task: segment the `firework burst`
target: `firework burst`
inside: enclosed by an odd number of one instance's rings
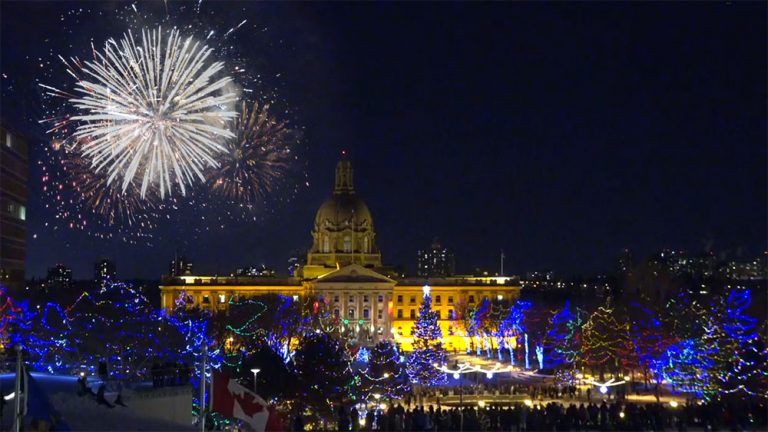
[[[294,156],[291,150],[292,145],[298,140],[298,135],[288,127],[287,122],[276,120],[269,112],[269,104],[260,105],[256,102],[250,109],[246,102],[242,102],[240,112],[234,123],[235,136],[224,143],[225,151],[219,159],[219,166],[208,171],[207,176],[209,185],[214,193],[228,200],[251,206],[275,190],[288,173]]]
[[[78,150],[65,151],[62,161],[62,169],[70,186],[75,193],[72,198],[78,200],[84,210],[89,210],[104,223],[110,226],[124,225],[128,228],[138,225],[150,225],[147,216],[157,209],[157,196],[151,193],[142,199],[135,184],[131,183],[128,188],[124,190],[115,183],[109,184],[105,174],[93,171],[88,160],[80,154]]]
[[[203,181],[203,169],[217,165],[215,155],[224,150],[218,141],[235,136],[227,129],[227,122],[237,114],[227,108],[237,97],[230,89],[231,77],[215,78],[224,68],[223,62],[209,62],[212,49],[190,38],[183,39],[176,29],[166,33],[159,28],[155,30],[143,30],[138,44],[130,31],[119,42],[108,40],[102,53],[94,49],[94,60],[81,63],[75,60],[66,64],[71,75],[78,78],[74,95],[49,87],[54,95],[66,97],[72,105],[82,111],[67,120],[79,123],[71,137],[82,146],[82,155],[90,160],[94,172],[107,171],[107,185],[118,179],[123,193],[132,186],[135,176],[140,178],[140,197],[146,197],[150,186],[156,187],[161,198],[171,193],[173,183],[177,183],[183,196],[196,179]]]

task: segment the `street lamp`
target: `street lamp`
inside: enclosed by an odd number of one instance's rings
[[[252,369],[251,370],[251,371],[254,375],[254,393],[257,393],[257,375],[260,371],[260,369],[256,368]]]

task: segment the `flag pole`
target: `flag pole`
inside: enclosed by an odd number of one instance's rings
[[[202,362],[200,388],[200,394],[199,411],[201,420],[200,422],[201,428],[201,432],[205,432],[205,418],[206,420],[205,411],[205,401],[206,375],[207,345],[207,340],[203,339],[202,356]]]
[[[14,432],[20,432],[21,428],[22,414],[21,396],[22,362],[22,349],[20,344],[15,344],[15,350],[17,354],[16,365],[16,376],[14,406],[14,423],[13,428]]]

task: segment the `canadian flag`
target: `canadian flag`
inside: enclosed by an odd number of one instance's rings
[[[240,384],[235,380],[220,372],[213,372],[213,387],[211,404],[213,410],[225,416],[240,419],[246,422],[257,432],[264,432],[267,428],[270,417],[270,410],[266,402],[260,397]],[[276,430],[272,425],[275,421],[270,421],[269,430]],[[273,420],[278,421],[276,413],[272,413]]]

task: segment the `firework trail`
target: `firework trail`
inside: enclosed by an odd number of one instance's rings
[[[220,165],[207,172],[208,182],[213,192],[226,199],[251,206],[257,201],[273,191],[287,174],[292,162],[291,146],[297,141],[297,134],[287,127],[287,122],[276,120],[269,112],[269,105],[253,104],[252,108],[242,101],[239,116],[235,119],[234,128],[236,136],[225,142],[225,152],[219,159]]]
[[[75,87],[77,97],[46,86],[54,95],[68,97],[70,103],[82,112],[68,119],[79,123],[72,136],[82,147],[82,156],[90,159],[94,172],[107,171],[107,185],[120,178],[122,192],[126,192],[137,176],[141,178],[140,195],[146,197],[149,186],[156,187],[161,198],[171,193],[173,183],[177,183],[182,194],[198,179],[203,182],[203,169],[217,165],[215,155],[224,150],[218,141],[235,136],[227,129],[227,122],[237,114],[226,107],[236,100],[236,95],[227,89],[232,80],[228,76],[213,80],[225,68],[222,62],[208,62],[212,49],[189,38],[183,39],[175,29],[165,34],[160,27],[156,30],[143,30],[139,45],[130,31],[118,43],[113,39],[108,40],[102,53],[94,49],[94,61],[65,63],[71,75],[79,79]]]
[[[79,201],[83,209],[88,209],[103,222],[111,226],[116,225],[123,225],[130,227],[137,225],[147,224],[147,216],[157,208],[157,196],[151,193],[142,198],[136,185],[131,183],[127,189],[123,191],[116,183],[108,184],[105,174],[93,171],[87,158],[83,157],[77,150],[66,151],[62,159],[62,168],[66,176],[67,181],[75,193],[74,197]]]

